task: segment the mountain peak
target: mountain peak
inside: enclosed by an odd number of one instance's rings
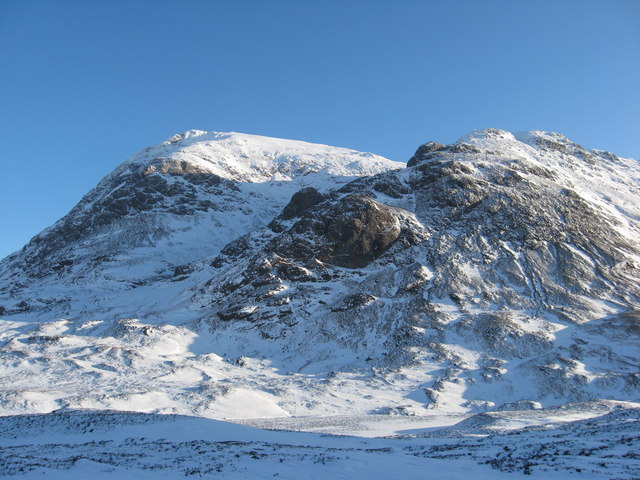
[[[480,143],[490,139],[496,141],[512,141],[516,139],[511,132],[495,128],[486,128],[484,129],[473,130],[459,139],[455,144],[466,143],[471,143],[469,144]]]
[[[59,265],[79,264],[79,256],[106,258],[125,252],[131,256],[136,249],[138,261],[150,262],[149,253],[139,249],[164,245],[163,253],[157,263],[187,263],[218,252],[227,242],[267,222],[278,214],[294,193],[306,186],[326,191],[360,177],[400,168],[404,165],[369,153],[331,146],[231,132],[208,132],[201,130],[187,130],[161,143],[147,148],[129,158],[103,179],[64,217],[53,226],[38,234],[17,256],[17,262],[29,277],[46,277],[56,273]]]
[[[193,129],[180,133],[174,135],[162,144],[174,144],[185,139],[202,136],[207,134],[207,132],[202,130]]]
[[[233,132],[208,132],[200,130],[189,130],[173,136],[166,141],[145,149],[127,160],[121,167],[128,170],[142,164],[142,171],[178,174],[183,173],[203,173],[212,174],[234,181],[254,183],[273,180],[280,181],[288,181],[298,176],[302,176],[321,171],[333,176],[350,177],[365,175],[370,175],[393,168],[400,168],[404,165],[373,154],[355,151],[350,149],[300,141],[283,139]]]
[[[483,150],[495,150],[499,148],[501,152],[505,153],[522,150],[524,145],[537,149],[554,149],[558,151],[564,151],[570,148],[586,152],[585,148],[569,140],[564,134],[539,130],[534,130],[514,133],[499,129],[493,128],[485,128],[487,129],[475,130],[460,138],[454,145],[471,145]]]

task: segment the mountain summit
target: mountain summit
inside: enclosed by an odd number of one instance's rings
[[[45,412],[61,408],[100,408],[182,413],[218,418],[380,413],[418,414],[430,411],[457,413],[559,406],[570,402],[637,401],[640,395],[640,338],[638,328],[640,305],[640,169],[637,162],[597,150],[588,150],[555,133],[536,131],[514,134],[493,128],[471,133],[450,146],[431,141],[419,147],[406,166],[376,156],[343,149],[247,135],[189,131],[132,157],[108,176],[65,217],[0,264],[3,343],[0,354],[6,373],[0,386],[0,406],[6,413]]]

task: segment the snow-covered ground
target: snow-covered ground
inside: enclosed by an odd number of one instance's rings
[[[640,435],[640,409],[602,406],[577,406],[560,422],[555,421],[557,412],[529,414],[518,412],[471,417],[449,427],[427,426],[430,420],[402,421],[385,415],[372,419],[328,418],[323,428],[353,434],[344,425],[376,424],[389,435],[381,439],[261,429],[200,418],[132,413],[76,411],[0,418],[0,476],[20,478],[84,479],[89,478],[155,479],[163,478],[298,479],[302,478],[381,479],[391,478],[441,480],[531,478],[550,479],[583,478],[606,479],[633,479],[640,475],[638,447]],[[298,428],[315,430],[323,418],[298,418],[293,422]],[[450,419],[440,418],[441,422],[450,423]],[[521,427],[534,422],[534,427]]]

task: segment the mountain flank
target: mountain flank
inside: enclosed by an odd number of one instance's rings
[[[425,142],[405,164],[346,149],[248,135],[189,131],[131,157],[90,191],[68,215],[0,263],[0,299],[2,322],[0,406],[5,413],[46,412],[62,408],[95,408],[183,414],[220,418],[389,413],[418,416],[427,412],[457,413],[559,407],[568,403],[605,401],[636,402],[640,395],[640,206],[640,170],[637,161],[577,145],[560,134],[538,131],[515,134],[488,128],[468,135],[451,145]]]

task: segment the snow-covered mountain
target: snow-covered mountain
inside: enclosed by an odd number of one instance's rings
[[[172,478],[195,475],[239,478],[348,476],[352,478],[416,477],[427,471],[443,471],[442,478],[496,478],[525,474],[554,479],[585,472],[592,478],[637,478],[637,458],[640,392],[640,170],[637,161],[578,146],[559,134],[536,131],[519,134],[491,129],[470,133],[451,146],[429,141],[405,164],[346,149],[240,134],[190,131],[134,155],[105,178],[64,217],[0,264],[0,475],[100,478],[117,473],[121,478]],[[392,438],[361,439],[262,431],[251,427]],[[207,419],[232,419],[247,426],[225,424]]]
[[[426,408],[449,411],[478,411],[514,407],[527,408],[598,399],[638,400],[640,391],[638,319],[640,243],[637,163],[605,152],[588,151],[559,135],[537,132],[516,135],[492,129],[471,134],[453,145],[426,144],[418,150],[407,168],[353,181],[296,215],[282,215],[267,226],[228,245],[212,263],[211,279],[192,296],[206,313],[201,321],[221,341],[235,338],[233,354],[257,359],[264,355],[264,338],[274,347],[267,359],[281,368],[328,378],[329,386],[315,387],[314,403],[331,403],[337,395],[347,405],[365,406],[370,411],[418,413]],[[362,385],[355,400],[346,385]],[[385,405],[383,392],[391,395]]]
[[[191,131],[135,155],[102,180],[68,215],[0,263],[0,412],[7,414],[48,412],[62,408],[94,408],[232,418],[381,413],[420,415],[433,412],[464,414],[494,410],[536,408],[603,399],[634,402],[640,399],[640,338],[638,333],[640,246],[640,170],[636,161],[576,145],[561,135],[537,131],[519,134],[490,129],[469,134],[451,146],[430,142],[420,147],[406,165],[352,150],[246,135]]]
[[[117,302],[121,293],[180,272],[183,265],[217,254],[228,242],[267,223],[280,212],[293,193],[305,187],[328,191],[358,177],[373,174],[404,166],[378,156],[335,147],[235,133],[221,133],[190,130],[132,156],[108,175],[65,216],[54,225],[33,238],[25,247],[0,263],[1,292],[18,292],[28,285],[29,291],[23,305],[4,308],[51,312],[52,304],[63,304],[56,310],[62,316],[71,316],[79,301],[87,305]],[[95,301],[79,300],[81,291]]]

